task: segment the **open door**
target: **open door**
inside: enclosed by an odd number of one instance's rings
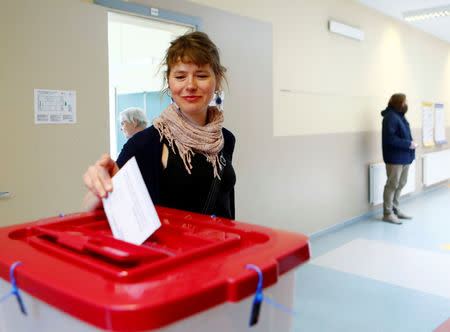
[[[139,107],[145,112],[150,122],[166,108],[170,102],[170,97],[160,94],[163,84],[163,73],[165,69],[161,65],[164,55],[172,40],[181,35],[195,30],[195,26],[169,21],[157,20],[151,17],[144,17],[114,12],[108,12],[109,77],[110,105],[110,134],[111,142],[110,148],[113,159],[117,157],[126,141],[124,136],[120,129],[119,113],[129,107]]]

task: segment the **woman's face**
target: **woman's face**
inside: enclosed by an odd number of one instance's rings
[[[207,116],[207,108],[213,97],[215,90],[218,89],[218,83],[214,73],[210,65],[208,64],[200,66],[192,63],[184,63],[179,61],[171,68],[168,80],[169,86],[174,102],[179,106],[181,111],[190,119],[195,123],[199,125],[205,125]]]
[[[408,103],[406,99],[405,99],[402,104],[401,108],[402,112],[406,113],[408,110]]]

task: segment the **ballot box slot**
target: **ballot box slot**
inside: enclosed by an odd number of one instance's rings
[[[104,213],[82,218],[60,218],[55,222],[17,230],[10,237],[19,240],[25,241],[42,252],[58,257],[64,261],[85,266],[92,270],[97,271],[108,277],[127,281],[139,280],[148,276],[180,268],[191,263],[237,251],[268,241],[268,236],[257,232],[234,228],[231,221],[225,225],[219,218],[214,221],[203,220],[193,222],[185,219],[164,215],[160,215],[162,226],[154,233],[140,246],[125,242],[114,238]]]

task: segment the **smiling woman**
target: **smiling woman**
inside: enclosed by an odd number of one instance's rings
[[[234,135],[223,127],[224,115],[217,107],[209,106],[215,94],[216,104],[220,104],[220,88],[226,69],[221,65],[218,49],[205,33],[193,32],[182,36],[173,41],[166,54],[164,63],[167,67],[165,78],[167,85],[166,92],[170,93],[173,103],[164,110],[161,115],[153,120],[153,126],[135,134],[125,145],[116,162],[107,155],[102,156],[84,175],[84,181],[89,190],[83,205],[85,210],[91,210],[101,206],[101,199],[113,190],[111,179],[128,160],[135,156],[146,185],[154,204],[190,211],[215,215],[234,219],[234,186],[237,179],[231,162],[235,143]]]
[[[187,117],[188,117],[195,123],[199,125],[206,125],[207,108],[214,94],[214,91],[218,90],[218,83],[215,77],[214,73],[209,64],[199,66],[192,63],[183,63],[180,59],[174,66],[169,75],[169,87],[174,101]]]

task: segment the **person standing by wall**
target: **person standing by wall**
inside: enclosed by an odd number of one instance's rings
[[[120,126],[120,130],[124,133],[125,138],[128,139],[138,132],[144,130],[148,126],[149,122],[143,110],[139,108],[135,107],[130,107],[119,113],[121,128]]]
[[[383,217],[383,221],[399,224],[403,222],[399,219],[412,219],[412,217],[405,214],[399,210],[399,199],[401,191],[407,182],[409,167],[415,158],[415,150],[418,146],[413,140],[409,124],[405,116],[408,106],[405,93],[398,93],[391,96],[387,108],[380,113],[383,117],[382,128],[382,144],[383,158],[386,165],[387,181],[384,190]]]

